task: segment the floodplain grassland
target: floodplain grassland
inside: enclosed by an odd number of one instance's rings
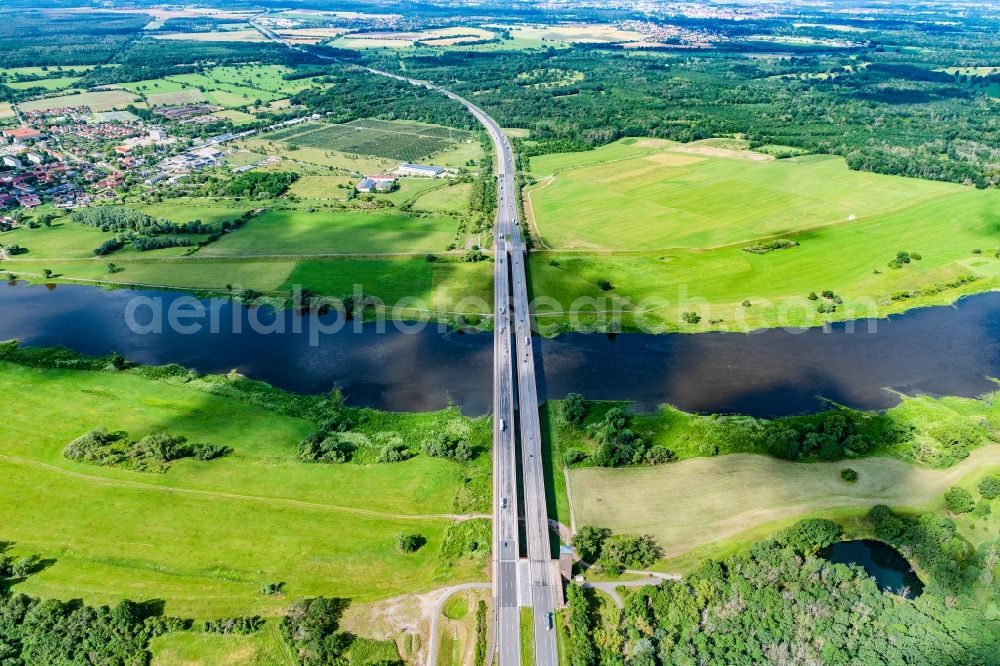
[[[570,470],[573,506],[578,525],[600,525],[618,532],[652,535],[663,548],[666,559],[677,558],[701,547],[734,538],[757,526],[794,520],[828,510],[854,508],[861,511],[878,504],[917,509],[934,502],[946,489],[968,477],[977,480],[988,472],[1000,470],[1000,447],[992,445],[977,450],[964,461],[946,470],[923,469],[892,458],[872,458],[831,463],[795,463],[753,454],[735,454],[712,458],[695,458],[664,466],[623,469],[583,468]],[[840,479],[840,471],[847,466],[859,473],[859,481],[851,485]]]
[[[625,140],[590,152],[532,158],[530,168],[535,175],[555,174],[529,190],[527,200],[540,250],[530,260],[533,294],[555,298],[565,311],[578,296],[602,300],[604,309],[625,311],[624,327],[658,331],[745,330],[777,326],[811,326],[825,320],[880,316],[918,306],[949,303],[961,296],[1000,286],[999,236],[1000,192],[953,184],[850,171],[840,158],[815,155],[776,161],[712,142],[653,150]],[[832,290],[841,301],[833,312],[817,313],[819,304],[807,295]],[[747,246],[779,239],[791,240],[798,245],[759,253],[744,251]],[[897,268],[888,266],[900,251],[919,257]],[[541,315],[538,321],[566,326],[565,317]],[[584,317],[584,325],[602,327],[601,317]],[[697,312],[700,321],[685,321],[683,312]],[[632,145],[639,155],[628,157]]]
[[[309,211],[272,209],[257,216],[237,232],[229,234],[198,252],[202,256],[298,255],[426,253],[444,251],[455,234],[456,221],[443,217],[420,217],[400,212],[358,211]]]
[[[17,257],[33,264],[38,261],[57,261],[68,259],[91,259],[102,267],[108,261],[117,261],[124,258],[156,258],[182,255],[191,252],[191,247],[174,247],[141,252],[135,250],[128,244],[112,256],[96,257],[92,250],[116,235],[115,233],[72,222],[67,215],[56,219],[50,226],[33,229],[23,227],[7,232],[0,233],[0,243],[7,245],[17,244],[28,249],[27,253]],[[253,202],[219,201],[203,198],[176,198],[165,202],[134,207],[156,218],[166,219],[181,224],[197,220],[221,228],[222,222],[235,220],[243,213],[256,207]],[[7,263],[6,269],[17,271],[16,261]],[[47,205],[34,212],[53,212]],[[191,235],[191,241],[202,240],[202,235]]]
[[[19,552],[33,552],[55,563],[16,586],[16,590],[45,597],[82,598],[89,603],[112,603],[120,598],[165,600],[167,613],[200,619],[258,613],[268,618],[282,614],[290,598],[323,594],[365,602],[481,577],[480,564],[441,550],[453,513],[488,510],[489,420],[465,418],[455,410],[420,414],[389,414],[367,410],[368,419],[351,436],[375,440],[386,432],[417,448],[422,438],[445,427],[463,427],[480,456],[465,465],[421,455],[402,463],[325,465],[301,463],[296,456],[297,441],[317,428],[315,423],[278,407],[264,407],[225,388],[230,397],[213,394],[226,384],[220,379],[151,379],[132,373],[37,368],[0,361],[0,387],[19,404],[19,419],[7,419],[1,427],[0,465],[7,480],[0,489],[5,538]],[[164,473],[141,473],[71,461],[61,455],[66,443],[95,427],[126,431],[132,439],[157,431],[232,446],[234,454],[212,461],[180,460]],[[396,533],[421,533],[428,541],[417,553],[401,554],[395,548]],[[283,594],[263,597],[258,590],[264,582],[284,582]],[[486,495],[469,497],[467,477],[488,479],[478,485]],[[297,399],[293,396],[274,400],[281,406]],[[36,508],[29,513],[18,509],[28,502]]]
[[[407,298],[400,306],[405,319],[409,309],[422,310],[427,308],[440,313],[464,313],[487,314],[492,312],[492,264],[486,262],[476,263],[454,262],[427,262],[422,258],[378,259],[352,259],[325,261],[302,261],[295,263],[281,288],[286,291],[296,285],[301,285],[317,293],[338,297],[350,296],[358,288],[365,294],[378,297],[391,308]]]
[[[843,223],[878,218],[888,225],[894,223],[892,213],[903,214],[916,205],[951,197],[951,205],[970,215],[983,210],[991,203],[989,193],[947,183],[851,171],[840,157],[814,155],[776,161],[765,155],[720,148],[704,141],[649,153],[647,148],[636,146],[639,157],[577,168],[567,158],[548,160],[533,158],[530,167],[535,176],[545,177],[559,169],[554,178],[529,194],[542,242],[553,249],[628,250],[657,250],[667,248],[711,248],[777,236],[791,236],[803,231]],[[621,153],[608,150],[596,155],[580,154],[583,165]]]
[[[179,247],[140,252],[130,245],[107,256],[94,256],[93,250],[115,234],[74,223],[67,217],[57,218],[50,227],[24,228],[0,234],[0,242],[28,248],[28,253],[3,261],[3,273],[34,281],[42,280],[45,270],[53,272],[45,281],[162,287],[223,294],[250,288],[268,295],[287,298],[297,284],[319,295],[342,298],[356,293],[356,284],[363,294],[381,299],[391,307],[403,297],[411,299],[404,311],[406,317],[422,316],[426,310],[439,311],[444,318],[455,312],[489,313],[491,281],[491,263],[464,263],[455,255],[432,262],[425,258],[427,253],[443,254],[456,235],[460,219],[450,216],[468,211],[467,187],[430,179],[402,179],[400,190],[383,196],[395,203],[397,207],[378,210],[325,208],[330,200],[221,201],[207,198],[187,198],[136,206],[145,213],[180,223],[198,220],[215,226],[258,207],[266,209],[243,227],[202,248]],[[402,212],[398,206],[425,193],[436,193],[436,188],[448,189],[458,199],[452,207],[450,196],[436,196],[438,211]],[[353,187],[353,179],[325,176],[304,176],[300,181],[307,189],[345,195],[347,190],[336,188],[336,181]],[[391,258],[383,255],[399,253],[414,256]],[[324,255],[356,255],[348,259]],[[190,236],[193,241],[203,240],[203,236]]]
[[[542,407],[542,422],[548,454],[550,516],[568,525],[571,509],[577,526],[596,525],[623,532],[652,535],[664,550],[665,559],[657,568],[686,571],[704,558],[723,556],[803,517],[818,516],[851,520],[877,504],[916,510],[940,508],[940,497],[950,487],[958,484],[974,491],[981,477],[1000,471],[1000,451],[988,425],[976,431],[970,425],[995,423],[1000,413],[1000,393],[976,398],[909,396],[882,417],[910,435],[889,445],[876,445],[866,457],[851,457],[838,461],[791,461],[772,457],[748,445],[752,440],[734,435],[720,440],[715,418],[691,415],[666,405],[654,413],[634,415],[631,428],[653,445],[665,446],[680,460],[663,465],[614,468],[575,465],[568,470],[569,492],[562,459],[568,449],[590,453],[594,443],[585,426],[600,422],[609,409],[625,403],[589,402],[584,428],[567,425],[560,417],[561,402],[551,400]],[[978,525],[980,516],[963,516],[963,536],[976,545],[1000,533],[999,525]],[[961,446],[940,440],[944,432],[963,432],[963,422],[971,433]],[[849,467],[859,475],[854,483],[845,481],[840,473]]]

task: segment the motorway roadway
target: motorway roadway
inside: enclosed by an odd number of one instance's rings
[[[533,351],[525,267],[526,248],[517,216],[514,154],[499,125],[480,108],[452,92],[428,82],[365,67],[365,71],[439,91],[465,106],[488,131],[497,154],[498,210],[495,232],[494,419],[494,492],[493,551],[496,655],[500,666],[521,666],[519,606],[527,602],[532,607],[535,665],[558,666],[555,631],[549,624],[561,595],[561,582],[553,561],[549,539]],[[527,567],[521,567],[514,418],[515,384],[514,363],[516,367],[516,391],[520,427]],[[287,42],[271,30],[255,22],[251,24],[267,38],[299,51],[305,50]],[[527,590],[527,600],[518,590]],[[526,574],[531,580],[518,579]],[[513,342],[510,324],[513,319]]]
[[[528,566],[520,570],[530,574],[530,585],[520,584],[530,589],[530,604],[532,608],[535,662],[537,666],[558,666],[555,631],[550,625],[561,590],[550,547],[529,306],[525,268],[526,248],[517,216],[514,157],[508,141],[495,121],[476,106],[443,88],[445,94],[465,105],[488,130],[497,153],[498,207],[495,242],[495,314],[494,394],[495,448],[494,475],[495,490],[504,493],[495,508],[494,530],[500,546],[494,555],[495,585],[498,589],[498,617],[497,644],[500,666],[520,665],[517,609],[512,607],[517,605],[517,522],[514,434],[511,427],[513,406],[511,353],[517,374],[517,399],[519,407],[525,528]],[[510,318],[513,318],[514,342],[510,338]]]

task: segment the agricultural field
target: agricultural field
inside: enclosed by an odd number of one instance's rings
[[[456,221],[443,217],[418,217],[399,212],[335,211],[319,210],[311,212],[295,209],[288,210],[272,209],[258,216],[237,232],[229,234],[199,252],[200,256],[294,255],[379,254],[441,252],[454,238]]]
[[[94,91],[36,99],[19,103],[19,107],[25,111],[35,111],[66,107],[83,106],[89,107],[93,112],[99,112],[123,109],[138,100],[137,96],[125,90],[97,90]]]
[[[468,142],[472,136],[470,132],[438,126],[407,122],[362,119],[341,125],[324,123],[306,123],[265,135],[265,139],[281,141],[288,145],[367,155],[401,161],[416,161],[454,146],[456,142]]]
[[[553,251],[536,254],[531,262],[534,293],[554,297],[566,307],[578,296],[610,298],[620,303],[652,330],[742,330],[780,325],[817,325],[822,319],[878,316],[920,305],[951,302],[963,294],[993,288],[1000,283],[995,221],[1000,214],[1000,192],[952,184],[850,171],[838,157],[812,156],[778,160],[715,145],[685,145],[656,150],[637,146],[638,157],[628,157],[629,144],[620,142],[595,151],[531,159],[530,170],[542,179],[528,194],[528,207],[540,248]],[[823,318],[807,295],[827,289],[843,301]],[[914,253],[917,259],[898,267],[889,267],[898,252]],[[697,308],[701,322],[682,321],[682,313]],[[744,250],[776,240],[786,241],[785,247]],[[598,289],[601,279],[610,283],[610,289]]]
[[[32,81],[14,81],[7,84],[10,88],[17,90],[23,90],[33,88],[42,88],[48,91],[61,90],[71,86],[80,78],[75,76],[66,76],[64,77],[55,77]]]
[[[608,250],[651,250],[682,247],[707,248],[738,243],[766,237],[791,235],[804,230],[881,217],[891,222],[890,213],[902,213],[917,205],[950,196],[972,211],[989,204],[990,194],[951,184],[850,171],[840,158],[816,155],[778,161],[761,154],[731,150],[699,142],[587,167],[566,166],[566,156],[561,156],[551,164],[542,159],[531,160],[531,171],[540,178],[552,177],[554,165],[560,165],[558,173],[528,194],[543,243],[553,248]]]
[[[153,35],[155,39],[181,41],[214,42],[263,42],[268,41],[257,30],[251,29],[243,30],[200,32],[158,33]]]
[[[539,42],[545,45],[551,42],[580,43],[609,43],[642,41],[645,37],[640,33],[629,30],[623,30],[609,24],[589,24],[583,25],[561,24],[538,26],[517,26],[511,28],[511,35],[514,40],[522,40],[528,42]]]
[[[329,46],[351,49],[401,49],[425,46],[450,47],[495,38],[495,33],[479,28],[458,26],[447,28],[420,31],[398,32],[378,31],[350,33],[337,38],[329,42]]]
[[[422,194],[415,200],[413,205],[414,209],[451,214],[463,214],[468,212],[472,187],[472,183],[457,183],[432,189]]]
[[[267,139],[254,138],[237,144],[243,149],[265,154],[278,156],[285,162],[302,165],[306,167],[323,167],[356,176],[377,173],[398,166],[398,161],[370,156],[362,156],[334,151],[288,144],[275,140],[270,140],[270,135],[264,135]]]
[[[476,565],[463,559],[442,561],[438,554],[466,473],[459,463],[419,456],[395,465],[307,464],[296,460],[297,441],[317,428],[313,422],[256,406],[250,401],[209,394],[210,381],[170,382],[124,373],[36,369],[4,361],[0,366],[0,388],[19,404],[19,419],[5,423],[0,459],[6,481],[1,489],[5,537],[17,552],[34,552],[55,562],[14,589],[44,597],[81,598],[94,605],[123,599],[163,598],[166,612],[198,619],[257,613],[269,618],[283,613],[290,598],[322,593],[364,602],[481,577]],[[175,461],[165,473],[144,473],[71,461],[61,454],[67,442],[98,426],[128,432],[133,438],[157,431],[230,445],[235,454],[207,462],[190,459]],[[427,433],[462,422],[477,442],[489,443],[489,420],[467,420],[453,411],[422,414],[377,415],[356,437],[374,437],[380,432],[393,432],[417,444]],[[394,534],[419,530],[428,543],[414,554],[401,554],[394,548]],[[261,583],[284,581],[283,595],[261,596]],[[39,509],[29,514],[15,509],[29,499]]]

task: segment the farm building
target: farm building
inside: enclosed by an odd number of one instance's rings
[[[376,192],[390,192],[394,190],[397,182],[395,177],[388,175],[379,175],[366,177],[360,181],[356,187],[357,191],[365,193]]]
[[[397,170],[400,176],[406,176],[428,177],[435,178],[440,177],[446,173],[446,170],[442,167],[427,165],[421,165],[409,163],[402,163]]]
[[[12,128],[3,130],[2,133],[5,138],[12,139],[15,143],[19,143],[30,140],[34,140],[39,138],[43,135],[39,131],[29,127],[21,127],[17,128]]]

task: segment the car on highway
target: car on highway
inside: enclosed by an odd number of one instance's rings
[[[554,626],[554,616],[552,612],[548,612],[546,615],[546,626],[548,630],[552,630]]]
[[[501,500],[501,508],[505,510],[508,506],[508,499],[504,496]]]

